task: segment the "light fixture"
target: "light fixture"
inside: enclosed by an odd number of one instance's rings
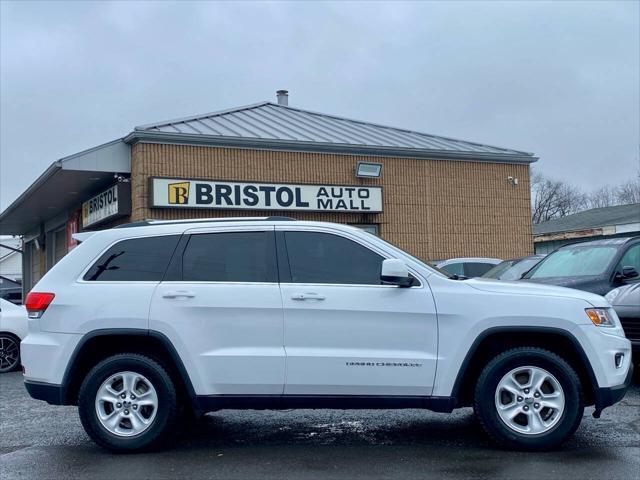
[[[356,177],[365,178],[380,178],[382,169],[382,164],[380,163],[358,162],[355,174]]]

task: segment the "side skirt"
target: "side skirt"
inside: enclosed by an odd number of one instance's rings
[[[456,400],[451,397],[397,396],[363,396],[341,395],[336,396],[328,395],[313,396],[299,395],[213,395],[211,396],[196,396],[193,403],[198,411],[205,412],[226,409],[283,410],[288,409],[426,409],[437,412],[450,413],[455,408]]]

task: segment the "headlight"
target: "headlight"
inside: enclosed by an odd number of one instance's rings
[[[616,327],[612,316],[608,313],[607,309],[599,308],[590,308],[585,310],[587,315],[594,325],[602,327]]]

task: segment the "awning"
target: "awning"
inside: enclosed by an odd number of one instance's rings
[[[130,154],[130,146],[119,139],[62,159],[55,162],[6,209],[0,215],[0,234],[22,235],[36,228],[41,224],[74,208],[80,207],[83,201],[98,193],[114,183],[116,174],[129,174],[131,169]]]

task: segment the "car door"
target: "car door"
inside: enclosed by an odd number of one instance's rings
[[[403,288],[381,284],[380,277],[382,260],[393,257],[374,245],[365,243],[361,237],[336,230],[324,229],[307,230],[276,226],[280,260],[286,254],[288,265],[280,267],[287,361],[285,395],[429,395],[433,389],[437,352],[437,322],[434,302],[427,284],[421,278],[415,287]]]
[[[183,238],[164,279],[156,289],[152,300],[149,327],[168,336],[179,352],[198,395],[234,394],[238,395],[283,394],[285,363],[284,359],[282,307],[278,283],[273,225],[262,228],[233,228],[191,231]]]

